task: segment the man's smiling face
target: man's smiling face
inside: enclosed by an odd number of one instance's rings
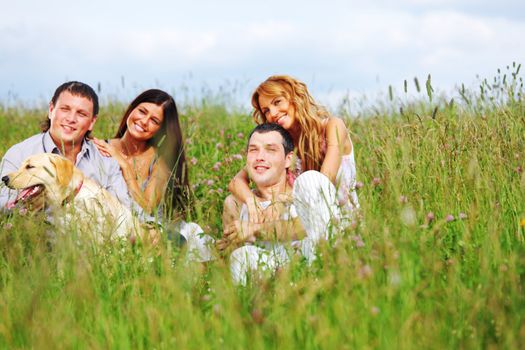
[[[276,131],[262,133],[256,132],[250,138],[247,151],[247,170],[250,177],[257,186],[271,186],[276,184],[280,181],[286,179],[286,169],[290,166],[292,153],[286,155],[284,149],[282,136]]]
[[[93,102],[87,98],[78,95],[74,95],[67,91],[63,91],[58,98],[55,104],[50,104],[49,112],[50,126],[50,133],[57,146],[62,144],[69,146],[74,144],[79,146],[87,132],[92,130],[97,117],[93,115]]]

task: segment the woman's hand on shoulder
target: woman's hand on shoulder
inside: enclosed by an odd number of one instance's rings
[[[96,147],[103,156],[108,157],[112,157],[115,152],[116,152],[115,148],[105,141],[97,138],[93,138],[93,140],[92,140]]]
[[[118,163],[120,167],[123,174],[124,178],[127,182],[129,178],[133,178],[134,175],[130,173],[129,165],[127,161],[127,157],[120,152],[117,148],[106,141],[94,138],[93,141],[95,145],[99,151],[103,156],[109,157],[113,157]],[[129,188],[129,183],[128,186]]]
[[[95,138],[93,138],[93,142],[101,154],[106,157],[112,157],[116,159],[122,168],[123,165],[126,161],[126,156],[124,155],[116,149],[116,147],[107,142],[106,141]]]

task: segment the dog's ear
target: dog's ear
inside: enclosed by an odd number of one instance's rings
[[[73,175],[74,166],[72,162],[62,157],[52,157],[51,162],[55,167],[56,171],[57,181],[61,188],[66,188],[70,182]]]

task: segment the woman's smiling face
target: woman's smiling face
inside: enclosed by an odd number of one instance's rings
[[[274,97],[262,94],[261,94],[258,101],[260,109],[265,118],[267,122],[272,123],[276,123],[282,126],[284,129],[289,130],[294,126],[295,120],[295,108],[286,97],[282,96],[276,96]]]
[[[143,102],[138,105],[130,114],[127,120],[127,129],[131,136],[138,140],[146,141],[151,139],[161,127],[164,118],[162,106],[147,102]]]

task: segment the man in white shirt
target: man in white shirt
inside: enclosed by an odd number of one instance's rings
[[[246,169],[251,181],[255,184],[254,195],[255,204],[264,219],[263,223],[249,223],[248,218],[248,210],[246,204],[240,203],[231,195],[226,198],[223,211],[223,238],[217,243],[218,249],[225,250],[249,243],[234,250],[231,255],[230,266],[233,278],[236,283],[245,284],[247,275],[250,271],[257,270],[273,271],[289,261],[291,252],[300,252],[309,262],[315,258],[314,247],[320,239],[328,238],[333,219],[339,216],[335,198],[336,193],[335,188],[325,176],[318,172],[306,172],[298,177],[292,187],[288,180],[287,174],[293,158],[293,142],[287,131],[277,124],[266,123],[257,126],[250,135],[247,150]]]

